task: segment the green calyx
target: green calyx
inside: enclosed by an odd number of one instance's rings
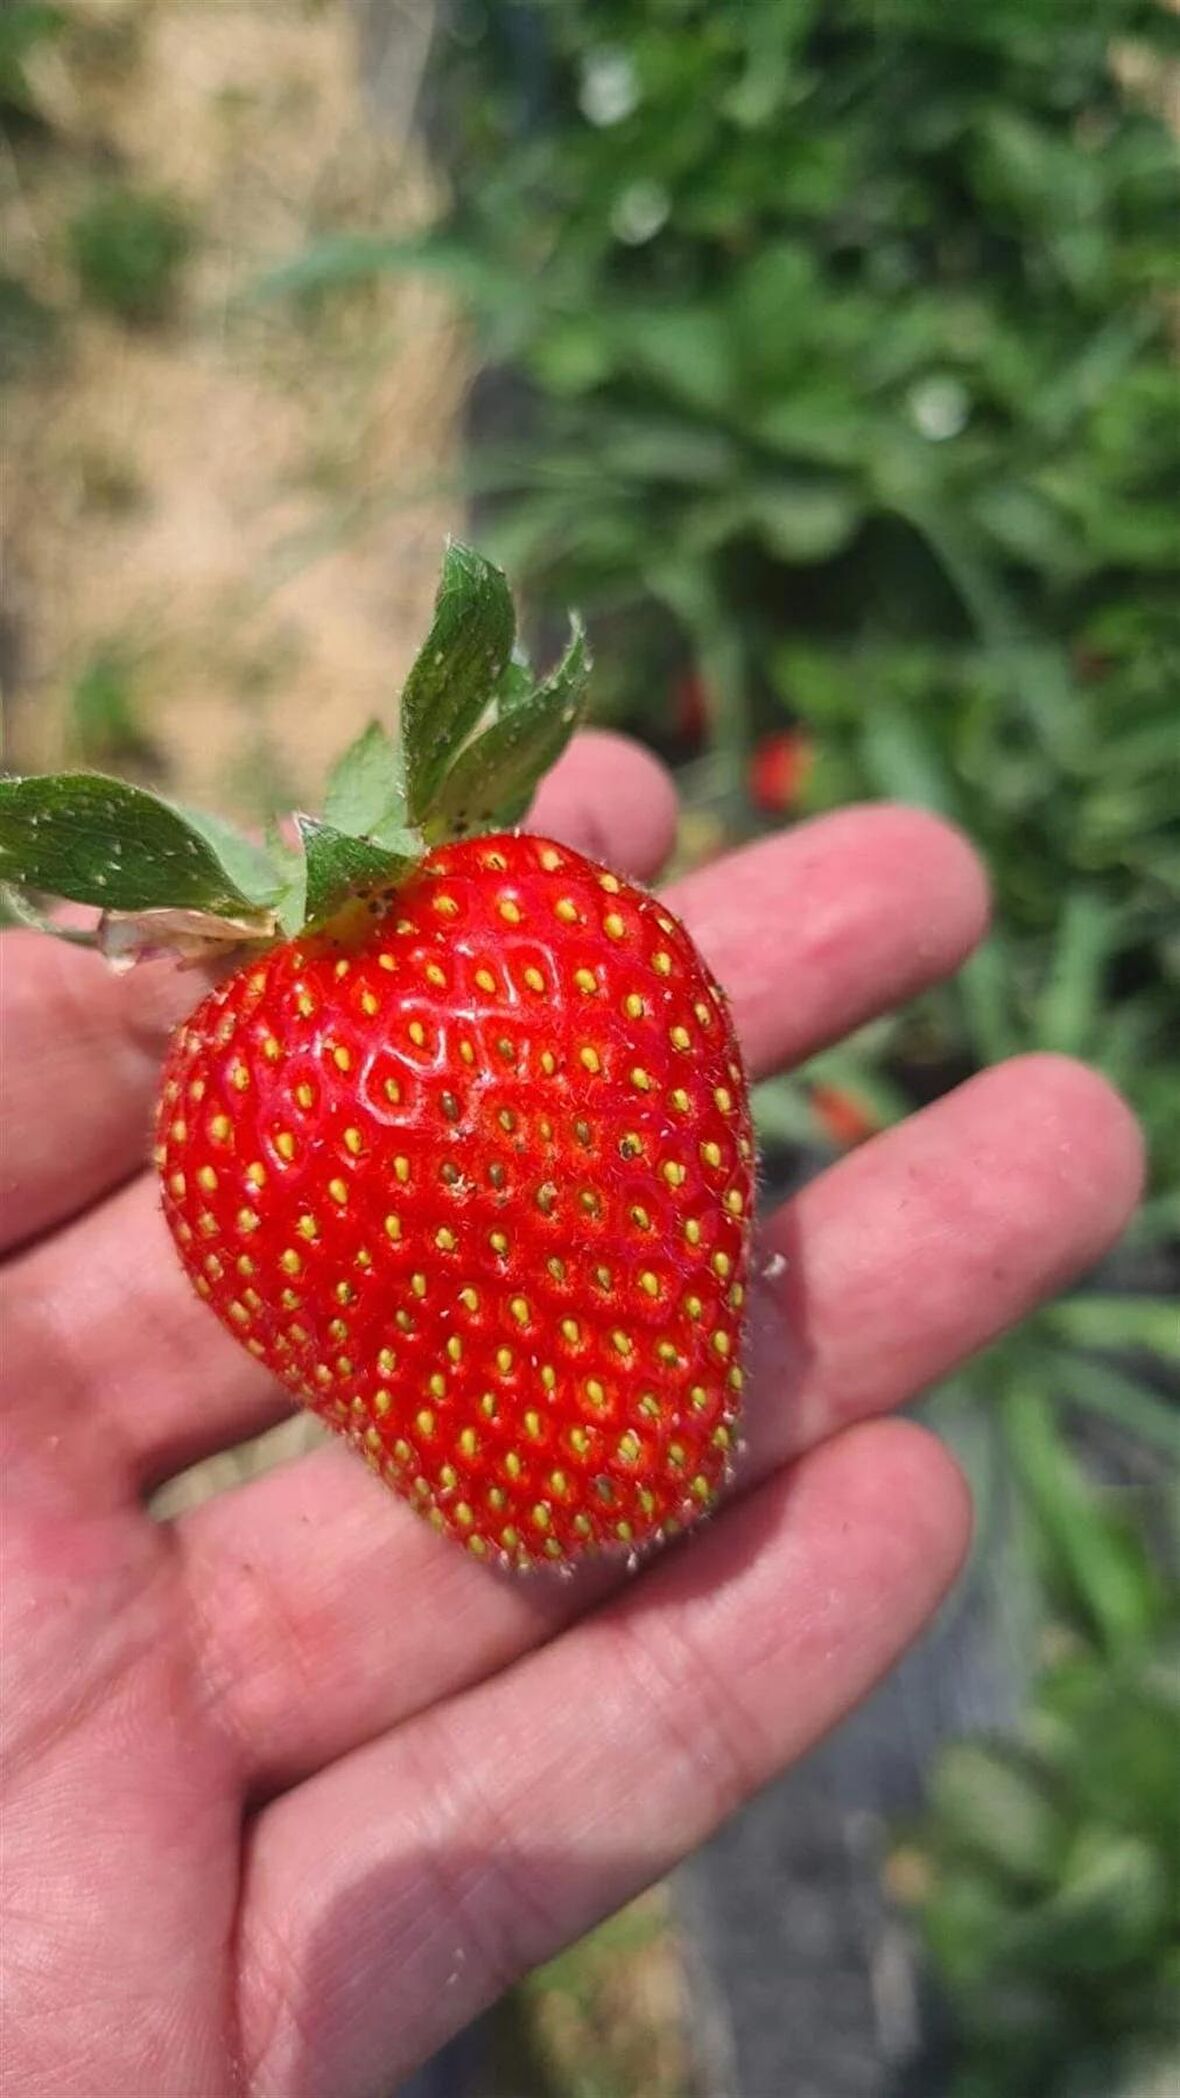
[[[448,544],[432,624],[403,689],[396,733],[374,721],[344,753],[329,776],[322,818],[296,814],[291,844],[275,831],[263,848],[218,819],[192,812],[128,783],[88,772],[0,779],[0,892],[11,920],[42,924],[35,899],[44,895],[98,907],[104,913],[101,943],[116,957],[155,948],[199,952],[209,945],[272,941],[328,921],[358,893],[403,880],[433,843],[519,823],[542,777],[560,754],[583,714],[590,661],[584,630],[574,617],[566,653],[551,674],[538,682],[516,644],[516,618],[504,574],[467,546]]]

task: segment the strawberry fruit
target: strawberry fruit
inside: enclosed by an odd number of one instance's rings
[[[296,906],[260,895],[264,874],[205,828],[174,852],[201,862],[205,892],[195,906],[183,882],[143,903],[142,854],[108,833],[105,883],[62,867],[62,804],[134,794],[114,782],[8,782],[0,786],[0,867],[17,844],[21,885],[136,898],[107,921],[107,942],[124,949],[219,935],[253,948],[178,1030],[161,1083],[156,1149],[166,1217],[188,1276],[231,1333],[434,1525],[479,1557],[524,1567],[609,1548],[629,1553],[686,1525],[707,1509],[728,1469],[741,1388],[741,1332],[754,1178],[746,1084],[726,1004],[685,930],[658,901],[564,845],[483,825],[524,801],[576,721],[587,665],[579,631],[554,677],[538,687],[505,649],[504,581],[465,549],[451,549],[431,634],[402,700],[403,750],[372,729],[337,770],[324,825],[303,819]],[[143,796],[126,818],[192,821]]]

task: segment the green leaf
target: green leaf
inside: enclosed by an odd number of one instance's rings
[[[98,774],[65,774],[0,781],[0,881],[105,909],[133,911],[180,907],[230,917],[250,916],[277,897],[281,879],[266,856],[214,819],[193,816],[134,786]]]
[[[935,1767],[931,1785],[932,1802],[947,1836],[985,1865],[1019,1884],[1049,1882],[1055,1873],[1067,1839],[1067,1826],[1033,1767],[1021,1752],[1007,1745],[988,1747],[974,1740],[948,1745]]]
[[[709,413],[725,414],[731,404],[737,375],[728,327],[720,312],[702,305],[633,308],[616,324],[621,356],[660,385],[674,403]]]
[[[492,696],[510,659],[515,635],[515,615],[504,573],[471,549],[457,542],[448,545],[431,628],[408,678],[401,700],[401,730],[405,754],[408,813],[414,822],[422,820],[445,773]]]
[[[1038,1386],[1023,1382],[1013,1385],[1001,1403],[1004,1428],[1015,1469],[1037,1515],[1054,1574],[1085,1621],[1094,1626],[1110,1656],[1139,1648],[1157,1627],[1161,1612],[1161,1585],[1143,1540],[1102,1502],[1081,1473],[1058,1426],[1054,1407]]]
[[[1115,1349],[1121,1347],[1144,1347],[1173,1363],[1180,1364],[1180,1323],[1175,1304],[1164,1297],[1137,1297],[1112,1294],[1075,1295],[1042,1314],[1050,1326],[1073,1345],[1083,1348]]]
[[[942,762],[933,735],[922,718],[887,700],[874,699],[869,702],[861,740],[865,763],[875,788],[892,799],[950,816],[957,815],[957,796]]]
[[[362,839],[351,836],[303,814],[296,819],[306,854],[306,921],[315,924],[332,915],[359,889],[375,886],[388,887],[404,879],[416,863],[412,855],[392,853]]]
[[[957,989],[966,1025],[965,1030],[980,1060],[987,1062],[1000,1062],[1020,1046],[1019,1031],[1012,1003],[1014,984],[1013,958],[1008,943],[999,931],[993,931],[958,973]]]
[[[457,835],[521,820],[540,781],[566,746],[582,714],[591,663],[584,630],[576,616],[571,622],[571,638],[560,664],[527,700],[520,701],[465,749],[443,784],[433,808],[431,822]]]
[[[330,828],[359,837],[371,837],[389,826],[403,827],[406,819],[405,790],[397,748],[381,724],[374,720],[344,752],[329,774],[323,811],[324,821]]]
[[[1090,1355],[1070,1352],[1063,1368],[1060,1354],[1050,1354],[1045,1368],[1068,1403],[1099,1415],[1127,1434],[1159,1451],[1180,1466],[1180,1409],[1152,1387],[1115,1364]]]
[[[1097,1826],[1083,1828],[1060,1883],[1045,1901],[1014,1920],[1003,1954],[1010,1967],[1032,1966],[1082,1981],[1146,1959],[1157,1946],[1162,1949],[1167,1940],[1169,1899],[1164,1863],[1143,1841]]]
[[[1036,1048],[1077,1055],[1102,1046],[1095,1038],[1101,1012],[1103,975],[1118,929],[1110,904],[1092,892],[1080,888],[1066,898],[1050,974],[1038,1000],[1034,1019]]]

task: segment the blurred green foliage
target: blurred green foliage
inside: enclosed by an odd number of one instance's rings
[[[1157,1186],[1180,1184],[1180,729],[1179,393],[1162,291],[1174,271],[1180,189],[1175,140],[1115,63],[1180,57],[1180,19],[1153,0],[1101,0],[1079,12],[1051,0],[995,0],[983,10],[948,9],[936,0],[603,0],[531,6],[461,7],[439,54],[439,92],[454,192],[449,218],[416,257],[450,274],[475,319],[485,359],[526,382],[526,434],[476,457],[479,485],[496,497],[492,540],[537,601],[596,613],[600,660],[623,711],[667,724],[670,664],[690,657],[712,693],[711,791],[739,826],[750,745],[783,712],[808,726],[816,747],[805,806],[882,793],[938,807],[967,825],[992,865],[1001,932],[958,987],[873,1046],[876,1059],[974,1064],[1027,1045],[1090,1055],[1129,1091],[1149,1124]],[[309,257],[305,282],[374,265],[373,244]]]
[[[82,294],[94,306],[133,326],[155,326],[167,318],[176,303],[182,269],[193,248],[193,232],[185,215],[173,197],[120,184],[98,188],[72,220],[68,229],[69,252]]]
[[[71,753],[84,764],[100,770],[152,769],[155,752],[144,727],[137,699],[135,665],[128,651],[114,644],[98,648],[83,664],[72,682],[67,730]]]
[[[922,1935],[958,2015],[963,2045],[950,2098],[1106,2098],[1171,2091],[1180,2055],[1180,1605],[1138,1530],[1092,1488],[1061,1443],[1051,1410],[1035,1387],[1009,1390],[1017,1475],[1038,1512],[1041,1568],[1055,1614],[1052,1648],[1017,1741],[965,1741],[947,1749],[934,1773],[927,1817],[894,1860],[893,1878],[915,1888]]]
[[[0,123],[40,130],[43,123],[28,76],[28,67],[38,48],[56,38],[66,25],[63,8],[33,0],[9,0],[0,14]]]

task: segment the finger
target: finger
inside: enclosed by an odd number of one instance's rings
[[[153,962],[117,977],[99,955],[38,933],[18,929],[0,938],[0,1028],[4,1081],[0,1097],[0,1252],[28,1241],[63,1218],[84,1209],[146,1160],[150,1143],[150,1106],[159,1064],[171,1030],[203,994],[208,982],[202,973]]]
[[[384,2089],[504,1988],[664,1872],[862,1698],[922,1626],[958,1570],[970,1530],[965,1491],[950,1458],[920,1430],[894,1423],[856,1432],[817,1452],[544,1651],[338,1765],[268,1809],[255,1826],[243,1885],[241,2035],[251,2088],[264,2098],[312,2089],[355,2098]]]
[[[747,1339],[753,1382],[795,1362],[796,1401],[751,1421],[752,1454],[775,1463],[853,1421],[902,1403],[973,1354],[1093,1265],[1123,1231],[1143,1191],[1144,1154],[1141,1130],[1119,1096],[1096,1073],[1062,1056],[1028,1055],[981,1074],[910,1120],[843,1159],[771,1219],[765,1235],[768,1252]]]
[[[668,891],[668,900],[685,921],[733,1005],[749,1070],[758,1078],[800,1059],[954,972],[983,936],[988,916],[987,884],[978,856],[954,828],[921,810],[874,804],[827,815],[777,834],[694,873]]]
[[[1137,1196],[1142,1160],[1137,1129],[1122,1103],[1097,1076],[1060,1058],[1027,1058],[976,1079],[811,1184],[770,1226],[771,1272],[761,1283],[748,1352],[754,1367],[746,1413],[745,1486],[843,1425],[901,1403],[946,1374],[1094,1260],[1118,1235]],[[429,1530],[341,1450],[331,1448],[210,1503],[187,1518],[177,1532],[205,1630],[207,1679],[258,1790],[277,1789],[548,1637],[618,1574],[600,1571],[565,1584],[495,1579]],[[417,1610],[390,1612],[382,1602],[393,1591],[422,1598]]]
[[[54,1437],[56,1466],[89,1501],[120,1502],[154,1484],[154,1467],[144,1453],[156,1452],[162,1475],[171,1476],[200,1458],[262,1431],[291,1411],[290,1395],[225,1333],[195,1296],[176,1259],[153,1177],[140,1175],[88,1216],[8,1262],[0,1274],[0,1329],[4,1337],[0,1382],[3,1404],[33,1415],[38,1431]]]
[[[591,730],[576,738],[541,784],[526,827],[549,835],[643,882],[654,877],[671,852],[677,824],[677,794],[669,772],[653,754],[628,738],[612,732]]]
[[[88,1206],[147,1162],[152,1106],[160,1062],[171,1030],[205,994],[206,973],[154,962],[117,977],[99,955],[24,930],[5,934],[0,950],[0,1022],[5,1080],[0,1106],[0,1251],[19,1245]],[[646,879],[666,858],[675,826],[675,794],[668,773],[644,750],[620,736],[590,733],[571,746],[541,791],[536,816],[560,839]]]

